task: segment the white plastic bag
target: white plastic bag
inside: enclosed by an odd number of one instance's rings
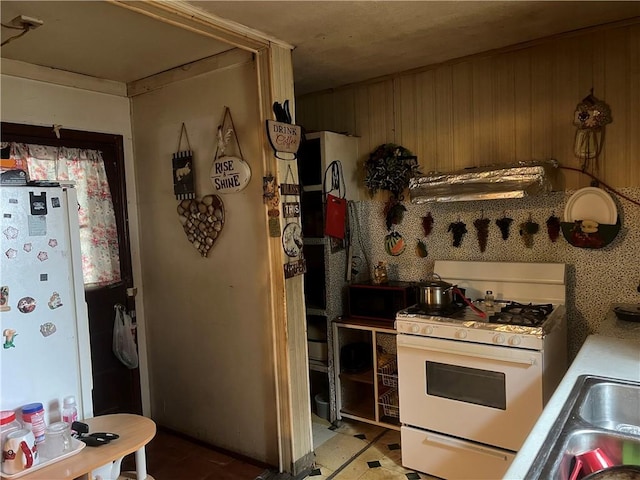
[[[138,367],[138,357],[137,350],[132,330],[133,326],[131,317],[126,311],[123,305],[118,304],[114,306],[115,311],[115,315],[113,335],[113,352],[118,359],[126,366],[130,369],[134,369]]]

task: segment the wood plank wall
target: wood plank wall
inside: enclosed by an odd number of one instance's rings
[[[446,172],[466,167],[555,158],[563,166],[582,168],[584,162],[573,155],[573,143],[576,130],[572,123],[576,105],[593,90],[593,94],[611,106],[613,122],[606,127],[604,148],[597,162],[589,164],[587,170],[612,187],[640,186],[640,18],[629,21],[590,29],[466,58],[328,91],[301,96],[296,99],[297,122],[309,130],[330,130],[360,137],[361,162],[379,144],[389,142],[400,143],[418,156],[423,173],[436,170]],[[589,185],[591,178],[578,172],[561,170],[562,189],[572,190]]]

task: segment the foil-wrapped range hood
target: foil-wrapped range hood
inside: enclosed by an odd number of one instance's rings
[[[475,167],[448,173],[435,172],[419,177],[415,177],[410,180],[409,190],[411,203],[416,204],[439,202],[469,201],[516,198],[543,194],[552,191],[556,182],[558,165],[554,159],[550,161],[527,162],[479,167]]]

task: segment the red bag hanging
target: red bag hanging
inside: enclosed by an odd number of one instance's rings
[[[335,196],[329,193],[326,198],[326,210],[325,235],[341,239],[344,239],[345,235],[346,206],[347,204],[346,199]]]
[[[347,202],[345,198],[345,191],[344,180],[342,176],[342,169],[340,161],[336,159],[326,168],[323,189],[327,192],[332,192],[337,190],[337,196],[331,193],[327,193],[326,198],[325,225],[325,235],[340,239],[345,239],[345,233]],[[326,186],[327,172],[331,172],[331,188],[327,190]]]

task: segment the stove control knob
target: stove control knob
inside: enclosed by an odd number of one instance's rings
[[[431,335],[433,332],[433,327],[431,326],[425,326],[423,330],[423,333],[427,335]]]
[[[418,333],[420,329],[418,325],[413,324],[410,328],[411,333]]]
[[[508,343],[515,346],[520,345],[521,341],[520,337],[516,336],[511,336]]]
[[[494,343],[500,344],[502,344],[505,342],[505,338],[504,335],[500,334],[498,334],[493,337]]]
[[[464,330],[458,330],[455,334],[456,338],[461,339],[465,339],[467,336],[467,332]]]

